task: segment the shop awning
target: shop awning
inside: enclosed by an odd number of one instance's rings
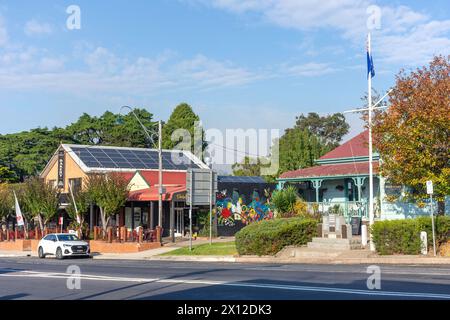
[[[128,201],[159,201],[158,186],[153,186],[153,187],[141,190],[133,191],[129,193]],[[164,185],[165,192],[162,197],[163,201],[171,201],[174,195],[186,192],[186,185]]]

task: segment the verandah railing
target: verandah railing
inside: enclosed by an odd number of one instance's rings
[[[326,215],[333,214],[341,215],[345,217],[346,221],[350,222],[352,217],[368,218],[368,202],[352,201],[326,201],[324,202],[307,202],[308,210],[312,213],[318,212],[322,215]]]

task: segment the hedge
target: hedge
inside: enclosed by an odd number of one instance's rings
[[[300,218],[284,218],[257,222],[249,225],[240,230],[236,235],[236,246],[237,250],[240,255],[274,255],[286,246],[293,245],[304,245],[311,241],[313,237],[317,236],[317,220]]]
[[[373,224],[372,231],[373,240],[377,251],[380,255],[403,254],[412,254],[410,255],[420,254],[421,250],[420,232],[423,231],[427,232],[428,248],[432,248],[433,244],[431,221],[431,217],[421,217],[413,219],[378,221]],[[438,247],[450,239],[450,217],[446,216],[437,216],[435,220],[436,246]]]

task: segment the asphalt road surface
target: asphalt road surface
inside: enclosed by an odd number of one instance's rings
[[[378,273],[367,273],[368,266],[360,265],[317,265],[206,263],[151,261],[99,260],[85,259],[69,259],[60,261],[50,258],[42,260],[34,257],[0,258],[0,300],[24,299],[89,300],[118,299],[122,300],[159,299],[192,300],[269,300],[348,299],[352,300],[367,299],[441,299],[450,300],[450,266],[402,266],[380,265],[380,283],[373,276]],[[370,287],[381,285],[380,289],[370,289],[367,284],[369,276]],[[76,275],[77,270],[81,272],[80,276]]]

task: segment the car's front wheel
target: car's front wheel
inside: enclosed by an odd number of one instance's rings
[[[46,258],[45,257],[45,255],[42,247],[39,247],[38,252],[38,257],[42,259]]]
[[[56,253],[56,257],[58,260],[62,260],[64,257],[62,251],[62,249],[61,248],[57,248]]]

